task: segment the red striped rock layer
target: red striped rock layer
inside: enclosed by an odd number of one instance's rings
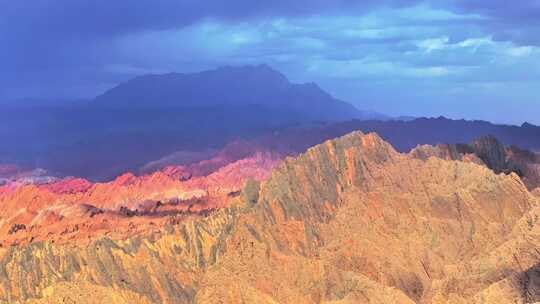
[[[107,235],[119,238],[160,230],[166,223],[182,221],[186,218],[208,215],[214,210],[228,206],[231,198],[237,195],[247,178],[252,178],[259,181],[267,178],[271,170],[280,163],[280,158],[274,154],[262,152],[229,164],[206,176],[194,177],[186,181],[179,180],[165,172],[159,171],[149,175],[137,176],[127,173],[108,183],[92,183],[84,179],[76,178],[68,178],[49,184],[11,184],[0,187],[0,243],[5,246],[43,240],[53,241],[88,240]]]

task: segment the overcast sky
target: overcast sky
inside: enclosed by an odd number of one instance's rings
[[[397,1],[371,0],[364,1],[288,0],[261,1],[243,0],[204,1],[200,0],[38,0],[26,1],[0,0],[0,98],[40,97],[49,98],[90,98],[120,82],[144,73],[184,72],[197,71],[224,65],[238,65],[266,63],[279,70],[295,82],[315,82],[335,96],[362,108],[393,115],[435,116],[442,115],[455,118],[473,118],[516,124],[526,121],[540,124],[540,0]]]

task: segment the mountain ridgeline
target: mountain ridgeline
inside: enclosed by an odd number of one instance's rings
[[[158,228],[126,238],[115,237],[116,226],[109,226],[111,211],[69,213],[53,208],[35,199],[36,187],[28,186],[5,192],[2,205],[22,206],[24,202],[36,210],[35,215],[46,225],[52,222],[60,226],[47,237],[60,236],[65,242],[38,241],[0,248],[0,301],[18,303],[148,303],[359,303],[535,303],[540,300],[540,196],[528,190],[516,174],[497,174],[485,166],[475,163],[400,153],[374,133],[353,132],[342,137],[322,143],[293,158],[287,158],[262,182],[247,182],[239,195],[227,195],[228,202],[212,212],[181,217],[167,213],[148,217],[143,214],[116,215],[133,227],[150,220],[150,227]],[[106,235],[98,238],[87,238],[84,224],[70,226],[71,221],[51,216],[57,212],[76,219],[85,218]],[[13,225],[9,232],[14,240],[41,231],[33,219],[29,225]],[[111,186],[118,190],[104,192],[116,195],[140,187],[140,183],[123,181]],[[182,193],[183,185],[158,183],[161,193],[170,195],[172,190]],[[78,197],[95,192],[96,187],[69,195]],[[186,207],[193,201],[177,200],[174,208]],[[54,204],[59,204],[59,198],[51,197]]]
[[[179,73],[172,73],[160,75],[145,75],[125,82],[95,98],[91,105],[106,107],[174,108],[212,108],[257,106],[274,110],[297,113],[304,121],[317,120],[332,121],[358,118],[365,119],[381,118],[384,116],[375,114],[370,116],[348,103],[334,98],[314,83],[298,84],[293,84],[282,74],[265,65],[257,66],[231,67],[222,67],[218,69],[189,74]]]
[[[482,136],[493,135],[504,144],[540,152],[540,127],[525,123],[521,126],[498,125],[481,121],[452,120],[444,118],[392,119],[380,114],[358,110],[348,103],[338,100],[314,84],[293,84],[285,76],[265,65],[239,67],[225,67],[203,72],[187,74],[176,73],[140,76],[117,86],[89,101],[73,102],[46,102],[39,107],[35,99],[18,105],[4,104],[0,113],[0,164],[15,164],[27,169],[42,168],[57,176],[78,176],[97,181],[108,181],[127,171],[137,172],[148,163],[173,155],[189,155],[221,149],[229,143],[239,139],[257,142],[264,146],[294,154],[301,153],[311,146],[356,130],[378,133],[399,151],[406,152],[420,144],[466,143]],[[187,164],[190,158],[178,159],[177,164]]]

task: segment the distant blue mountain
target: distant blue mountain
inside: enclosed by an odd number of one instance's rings
[[[306,121],[317,120],[335,121],[351,119],[384,119],[385,116],[377,113],[360,111],[350,104],[333,97],[314,83],[298,84],[293,84],[282,74],[267,65],[256,65],[258,66],[224,67],[213,70],[190,74],[174,73],[159,75],[147,75],[134,78],[111,89],[93,100],[91,104],[95,106],[110,107],[140,107],[151,108],[168,107],[185,107],[189,108],[202,107],[208,108],[215,107],[242,107],[254,105],[275,110],[281,110],[297,114],[296,116]]]
[[[122,84],[87,102],[67,102],[60,100],[29,100],[13,105],[2,105],[0,115],[0,163],[12,163],[31,168],[42,167],[58,175],[82,176],[95,180],[108,180],[121,173],[139,168],[149,162],[179,151],[204,151],[221,148],[231,141],[238,139],[270,138],[274,147],[286,147],[293,151],[302,151],[325,140],[340,136],[355,130],[378,133],[400,151],[407,151],[419,144],[456,143],[468,143],[480,136],[493,135],[506,145],[513,145],[540,152],[540,127],[527,123],[520,126],[498,125],[482,121],[453,120],[442,117],[436,118],[388,117],[375,113],[363,112],[344,102],[334,98],[314,84],[292,84],[281,74],[264,65],[243,67],[226,67],[194,74],[174,74],[141,76]]]

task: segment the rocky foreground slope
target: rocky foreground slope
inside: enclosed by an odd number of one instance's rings
[[[195,213],[179,220],[157,223],[155,229],[129,237],[104,234],[85,243],[70,241],[30,241],[0,249],[0,300],[5,302],[52,303],[533,303],[540,300],[540,194],[537,190],[529,191],[517,174],[497,174],[485,166],[474,163],[431,157],[424,158],[399,153],[375,134],[355,132],[316,146],[295,158],[287,158],[261,183],[249,179],[241,192],[226,196],[225,203],[205,214]],[[25,204],[38,205],[43,201],[31,193],[12,207],[28,209]]]

